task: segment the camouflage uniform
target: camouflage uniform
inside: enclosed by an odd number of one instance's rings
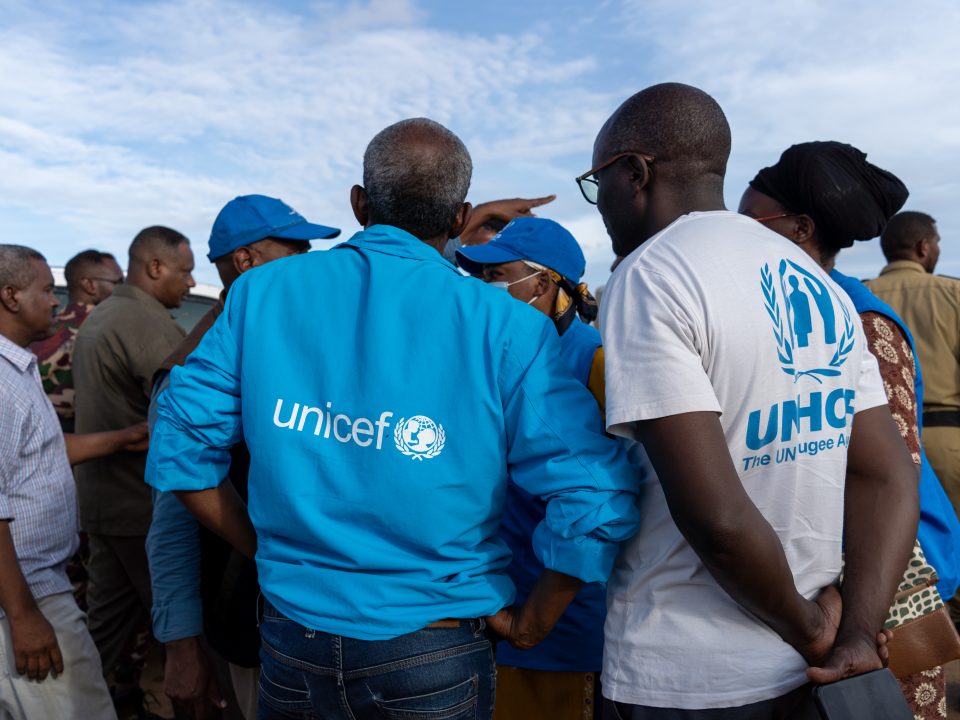
[[[73,352],[75,339],[80,327],[94,306],[81,303],[70,303],[56,317],[54,323],[54,334],[49,338],[33,343],[30,348],[38,358],[38,368],[44,391],[52,403],[65,430],[72,429],[74,413]]]

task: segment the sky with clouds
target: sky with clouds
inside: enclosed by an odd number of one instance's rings
[[[926,0],[922,3],[807,0],[792,2],[657,0],[546,1],[356,0],[269,3],[228,0],[105,0],[72,2],[0,0],[0,236],[0,240],[38,247],[56,266],[87,246],[124,254],[131,237],[145,225],[166,224],[187,233],[198,251],[198,280],[216,283],[216,274],[204,257],[212,221],[223,204],[238,194],[259,193],[281,197],[310,219],[344,228],[345,237],[358,228],[347,203],[350,186],[360,180],[363,149],[375,132],[401,118],[424,115],[445,124],[465,139],[476,167],[469,200],[558,194],[540,213],[568,225],[586,249],[590,284],[604,283],[612,254],[598,213],[584,202],[572,179],[589,168],[593,139],[605,119],[628,95],[656,82],[679,81],[699,86],[716,97],[728,115],[734,137],[725,193],[731,208],[757,169],[775,162],[783,148],[800,141],[834,139],[852,143],[904,180],[912,192],[906,207],[931,213],[938,221],[944,245],[939,272],[960,275],[960,186],[955,167],[960,154],[960,56],[954,48],[960,5],[952,0]],[[841,253],[840,269],[861,276],[874,276],[883,262],[876,240]]]

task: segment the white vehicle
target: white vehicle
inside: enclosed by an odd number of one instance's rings
[[[180,307],[172,310],[171,313],[178,323],[188,332],[193,328],[212,306],[216,304],[222,289],[213,285],[198,283],[191,291]],[[61,304],[60,310],[68,303],[67,290],[63,267],[52,267],[51,270],[54,278],[55,292]]]

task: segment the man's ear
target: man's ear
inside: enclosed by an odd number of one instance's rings
[[[0,289],[0,304],[8,311],[12,313],[18,313],[20,309],[19,290],[11,286],[5,286]]]
[[[638,193],[649,185],[652,179],[652,170],[649,164],[643,158],[637,157],[631,155],[626,158],[633,173],[634,193]]]
[[[88,295],[92,296],[96,296],[96,289],[95,282],[92,278],[86,277],[80,278],[80,285],[83,291]]]
[[[355,217],[362,227],[367,227],[369,218],[368,203],[367,193],[363,187],[359,185],[355,185],[351,188],[350,197],[350,203]]]
[[[925,259],[930,256],[931,243],[928,238],[924,238],[916,242],[914,251],[917,258],[921,260]]]
[[[471,215],[473,211],[473,207],[471,203],[465,202],[459,208],[449,232],[449,237],[458,237],[466,227]]]
[[[233,266],[239,275],[255,266],[253,254],[248,247],[244,246],[234,250],[231,257]]]
[[[145,265],[146,272],[149,278],[153,280],[159,279],[162,273],[162,261],[157,257],[152,257]]]

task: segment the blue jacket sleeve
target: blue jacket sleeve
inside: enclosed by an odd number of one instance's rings
[[[146,482],[160,491],[209,489],[218,486],[227,476],[230,463],[230,448],[242,439],[240,387],[242,324],[239,320],[243,312],[245,282],[242,276],[232,287],[223,312],[182,367],[172,369],[169,388],[159,396],[155,424],[151,437],[145,475]]]
[[[546,516],[534,532],[533,548],[545,567],[591,582],[608,580],[620,543],[635,534],[639,523],[638,494],[639,477],[628,461],[622,445],[604,434],[596,401],[582,383],[576,381],[562,361],[558,336],[548,321],[538,328],[514,334],[505,359],[507,383],[503,393],[508,447],[508,471],[512,480],[525,490],[548,501]]]
[[[152,621],[155,638],[164,643],[200,635],[203,630],[198,523],[173,494],[166,492],[155,492],[152,523],[148,534],[146,547],[150,570],[153,598]]]

